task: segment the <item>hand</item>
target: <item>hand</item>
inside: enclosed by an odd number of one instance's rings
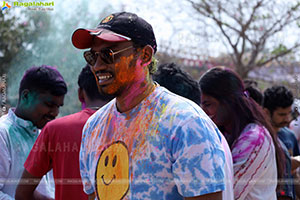
[[[35,190],[33,195],[33,199],[36,200],[53,200],[55,199],[46,196]]]

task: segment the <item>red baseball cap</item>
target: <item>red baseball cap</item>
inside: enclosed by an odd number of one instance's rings
[[[143,46],[150,45],[156,53],[157,47],[155,36],[151,25],[143,19],[135,14],[127,12],[121,12],[119,13],[115,13],[108,16],[102,20],[96,29],[85,29],[81,28],[76,30],[72,36],[72,41],[73,45],[77,48],[82,49],[90,48],[92,45],[94,37],[96,37],[104,41],[114,42],[131,41],[136,44]]]
[[[116,42],[129,41],[132,39],[130,38],[105,29],[99,28],[101,29],[86,29],[80,28],[75,31],[72,36],[72,42],[75,47],[79,49],[84,49],[89,48],[92,46],[93,38],[96,37],[97,37],[102,40],[112,42]]]

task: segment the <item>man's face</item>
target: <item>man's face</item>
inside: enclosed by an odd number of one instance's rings
[[[114,61],[112,64],[108,64],[103,61],[99,55],[97,58],[97,60],[94,66],[92,66],[92,70],[95,76],[97,81],[98,87],[101,93],[117,96],[121,95],[124,92],[128,92],[129,88],[138,83],[140,78],[144,76],[140,68],[136,67],[137,61],[137,57],[139,53],[133,47],[129,48],[133,45],[132,42],[120,42],[116,43],[108,42],[104,42],[97,38],[95,38],[91,51],[98,52],[104,48],[108,48],[115,52],[122,51],[120,50],[127,49],[119,53],[114,56]]]
[[[281,128],[287,126],[291,120],[291,117],[292,109],[290,105],[289,107],[283,108],[280,107],[274,110],[271,116],[271,121],[273,126],[277,128]]]
[[[227,116],[227,112],[224,106],[221,105],[219,101],[215,98],[211,96],[207,95],[203,93],[202,95],[201,93],[201,106],[202,108],[205,112],[212,120],[217,126],[226,126]]]
[[[48,122],[54,119],[55,119],[59,112],[59,107],[63,105],[64,99],[64,95],[60,96],[55,96],[51,94],[48,92],[43,93],[39,93],[34,91],[28,93],[25,104],[23,104],[26,110],[26,120],[30,120],[34,125],[40,129],[44,127]]]

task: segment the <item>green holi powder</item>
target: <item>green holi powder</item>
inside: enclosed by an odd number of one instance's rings
[[[26,102],[23,103],[22,106],[23,107],[26,109],[28,109],[32,107],[37,104],[38,104],[39,100],[38,102],[38,93],[34,91],[32,91],[28,93]]]
[[[163,115],[166,111],[166,107],[167,108],[165,104],[162,104],[161,108],[162,106],[162,113]]]

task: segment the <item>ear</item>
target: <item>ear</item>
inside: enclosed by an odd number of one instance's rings
[[[30,91],[28,89],[24,89],[21,93],[20,97],[20,101],[25,103],[28,102],[29,97],[30,95]]]
[[[85,97],[84,99],[83,89],[79,88],[78,89],[78,98],[81,103],[85,103]]]
[[[271,117],[270,111],[266,108],[263,108],[263,110],[267,116]]]
[[[154,52],[153,48],[149,45],[148,45],[144,47],[142,51],[141,59],[142,59],[141,65],[143,66],[147,66],[151,63],[153,54]]]

